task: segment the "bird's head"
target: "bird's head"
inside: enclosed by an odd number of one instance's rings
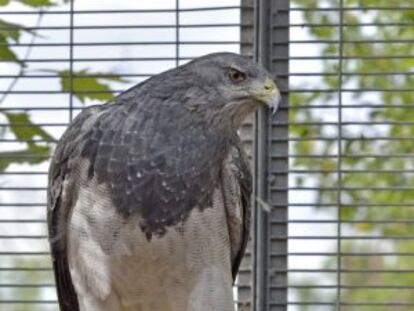
[[[267,105],[274,113],[277,109],[280,101],[280,92],[270,73],[262,66],[243,56],[232,53],[213,53],[197,59],[188,64],[188,69],[195,73],[205,85],[218,91],[224,105],[222,110],[232,115],[239,120],[243,119],[250,113],[262,104]]]

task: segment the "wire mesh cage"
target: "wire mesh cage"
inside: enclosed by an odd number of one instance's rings
[[[49,254],[45,216],[48,159],[57,140],[74,117],[87,106],[107,101],[123,90],[153,75],[210,52],[225,51],[239,52],[253,58],[271,70],[283,95],[281,107],[275,117],[262,109],[239,130],[253,164],[254,188],[253,217],[251,240],[239,276],[235,293],[238,310],[359,310],[414,310],[413,225],[413,122],[414,7],[409,1],[363,0],[234,0],[218,1],[160,0],[148,2],[79,0],[62,2],[24,0],[0,2],[0,310],[58,310]]]

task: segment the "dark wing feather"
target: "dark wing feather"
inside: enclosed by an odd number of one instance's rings
[[[69,216],[76,201],[78,186],[76,178],[73,174],[74,165],[80,159],[80,147],[85,141],[84,135],[88,130],[87,123],[103,108],[97,107],[91,107],[78,116],[62,137],[59,143],[52,159],[49,171],[48,204],[48,223],[50,244],[59,304],[61,311],[79,311],[78,299],[72,283],[69,267],[67,253],[67,224]]]
[[[231,152],[232,156],[231,160],[236,169],[235,172],[237,181],[240,188],[241,201],[242,209],[241,213],[242,219],[242,228],[241,232],[242,234],[240,246],[236,256],[233,261],[232,268],[233,282],[235,281],[237,274],[239,270],[242,259],[245,253],[249,237],[250,227],[251,212],[250,208],[251,204],[252,180],[249,164],[247,157],[243,149],[242,144],[238,138],[235,147],[235,152]]]
[[[159,94],[146,93],[145,90],[139,89],[116,98],[110,108],[103,112],[91,128],[89,135],[90,139],[83,149],[81,155],[90,161],[89,178],[96,178],[99,183],[107,183],[110,187],[113,204],[118,213],[127,218],[131,215],[139,215],[141,219],[139,224],[149,240],[153,235],[160,236],[165,234],[168,227],[175,225],[185,220],[194,208],[207,208],[211,206],[210,202],[219,174],[222,163],[230,146],[229,138],[218,129],[211,125],[210,104],[207,99],[202,97],[199,89],[195,87],[191,89],[181,86],[174,92],[170,90],[171,96],[164,97]],[[203,106],[190,109],[191,104]]]

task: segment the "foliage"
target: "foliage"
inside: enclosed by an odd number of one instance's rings
[[[23,65],[15,53],[8,45],[9,42],[17,43],[19,40],[22,32],[25,32],[23,26],[18,24],[10,23],[0,19],[0,59],[12,62],[20,63],[18,64]]]
[[[107,101],[113,98],[113,94],[112,93],[109,85],[105,83],[110,81],[121,82],[126,82],[128,80],[122,79],[118,76],[114,75],[110,76],[105,76],[101,73],[94,73],[84,69],[85,70],[75,71],[73,73],[74,78],[72,78],[72,89],[76,98],[83,103],[88,99],[92,100]],[[66,92],[70,91],[71,87],[70,70],[64,70],[57,73],[60,75],[60,82],[62,90]]]
[[[343,88],[366,90],[343,95],[343,105],[370,105],[366,108],[344,109],[348,120],[365,120],[379,125],[342,125],[342,155],[340,166],[343,171],[340,182],[345,189],[341,195],[341,220],[349,223],[343,227],[354,234],[392,236],[414,236],[414,227],[397,221],[414,218],[414,209],[400,205],[414,204],[414,192],[409,189],[414,186],[413,157],[405,156],[412,153],[414,132],[412,113],[414,78],[410,73],[414,67],[414,45],[409,42],[392,43],[386,40],[408,40],[414,38],[414,28],[402,24],[414,21],[414,10],[343,10],[343,40]],[[318,203],[336,205],[337,192],[323,189],[336,188],[339,182],[336,170],[339,164],[336,157],[322,157],[337,154],[337,141],[307,139],[294,143],[293,153],[301,155],[321,155],[316,158],[295,158],[293,165],[298,168],[320,170],[325,173],[308,177],[322,189],[318,192]],[[342,289],[342,301],[353,302],[375,302],[394,301],[414,303],[414,296],[408,290],[370,289],[363,286],[385,284],[414,285],[414,275],[409,273],[395,275],[387,272],[366,274],[343,273],[343,285],[357,285],[362,287],[355,289]],[[292,94],[291,105],[337,105],[338,61],[322,61],[323,73],[333,73],[322,77],[316,88],[334,90],[328,93],[318,93]],[[410,256],[371,257],[351,256],[342,261],[342,269],[368,270],[372,269],[393,270],[413,268]],[[414,242],[402,239],[389,239],[388,243],[348,242],[342,240],[342,251],[355,253],[370,250],[379,252],[389,250],[397,252],[414,253]],[[338,132],[319,125],[292,125],[289,133],[303,138],[318,137],[335,137]],[[305,23],[320,24],[339,24],[339,14],[331,11],[311,11],[304,11]],[[309,36],[319,40],[334,41],[339,39],[339,27],[318,26],[309,28]],[[291,122],[324,122],[324,116],[318,115],[310,109],[292,109],[290,116]],[[344,6],[381,7],[404,5],[403,1],[392,2],[385,0],[344,0]],[[323,4],[338,7],[338,1],[293,0],[300,7],[316,7]],[[339,45],[335,42],[325,44],[320,52],[322,56],[339,55]],[[399,23],[401,25],[365,27],[357,25],[368,21],[379,23]],[[356,306],[345,309],[362,311],[373,310],[373,306]],[[377,220],[396,221],[378,225],[371,222]],[[322,299],[316,292],[310,300],[317,301]],[[330,262],[330,268],[334,267],[335,262]],[[302,310],[312,310],[302,306]],[[407,190],[396,190],[400,187]],[[386,137],[396,138],[391,140]]]
[[[28,112],[10,113],[0,110],[0,115],[3,115],[9,124],[8,131],[4,131],[0,133],[2,137],[12,134],[16,139],[21,140],[24,145],[24,149],[21,149],[4,152],[0,152],[0,171],[5,170],[11,163],[22,163],[35,164],[43,162],[48,158],[51,148],[50,144],[54,139],[44,130],[30,120]],[[113,96],[110,85],[107,83],[111,81],[120,82],[127,82],[116,75],[112,74],[104,77],[103,73],[95,72],[85,69],[72,72],[72,80],[70,77],[70,70],[40,70],[54,73],[59,76],[61,89],[64,92],[69,92],[72,84],[72,89],[75,98],[84,103],[88,100],[94,100],[105,101],[110,100]],[[30,67],[25,64],[25,59],[19,59],[17,55],[9,44],[19,42],[23,33],[36,37],[36,33],[28,30],[22,25],[0,19],[0,60],[13,63],[21,67],[21,73],[25,73],[30,72]],[[14,0],[33,8],[46,8],[60,4],[55,1],[45,0]],[[8,5],[11,1],[4,0],[0,0],[0,7]],[[7,94],[0,98],[0,105],[4,100]],[[39,138],[42,142],[35,140]]]
[[[26,149],[0,153],[0,171],[5,170],[11,163],[21,163],[36,164],[45,161],[48,157],[49,151],[50,149],[48,145],[38,143],[35,139],[39,138],[46,141],[53,141],[53,138],[45,131],[40,127],[31,122],[28,114],[24,112],[20,113],[10,113],[4,112],[4,114],[8,120],[10,132],[14,134],[15,137],[26,145]]]

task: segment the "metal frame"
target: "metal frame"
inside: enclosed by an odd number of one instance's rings
[[[414,218],[384,219],[345,218],[345,211],[349,208],[369,210],[397,207],[408,211],[414,207],[414,202],[355,202],[346,205],[341,194],[352,191],[413,192],[414,186],[401,184],[394,187],[387,185],[371,185],[362,189],[344,181],[347,174],[397,175],[414,174],[414,169],[353,167],[345,166],[348,159],[378,158],[391,160],[397,158],[409,160],[413,154],[403,152],[382,154],[378,151],[346,151],[344,144],[362,140],[348,129],[353,126],[392,126],[413,127],[414,121],[383,120],[369,121],[347,120],[347,109],[413,109],[414,103],[347,102],[346,97],[350,94],[397,92],[414,92],[414,87],[398,88],[386,85],[377,87],[344,85],[345,78],[358,76],[406,78],[414,73],[399,68],[383,71],[379,68],[371,72],[353,72],[344,65],[347,61],[412,59],[414,55],[362,55],[348,54],[344,51],[347,44],[379,45],[396,43],[407,44],[414,43],[414,38],[369,39],[349,38],[343,34],[351,27],[367,26],[394,27],[409,27],[414,25],[412,21],[371,21],[352,24],[343,17],[350,12],[413,10],[413,6],[400,6],[395,3],[389,6],[346,7],[343,0],[338,0],[336,7],[289,7],[290,0],[241,0],[241,6],[201,8],[184,8],[181,0],[175,0],[175,7],[167,9],[139,10],[77,10],[72,0],[65,10],[59,11],[53,8],[46,11],[0,11],[0,18],[15,15],[30,16],[57,16],[67,21],[64,26],[43,26],[39,23],[27,29],[59,31],[69,34],[68,39],[54,42],[13,42],[6,45],[27,51],[35,47],[66,48],[70,57],[31,57],[28,52],[25,62],[38,64],[57,62],[68,65],[69,91],[47,89],[47,79],[58,79],[59,75],[48,73],[18,73],[1,75],[0,79],[32,79],[45,85],[36,90],[7,88],[0,91],[0,96],[48,95],[51,100],[64,95],[64,106],[43,104],[38,106],[1,105],[2,112],[28,111],[34,114],[61,112],[68,113],[67,119],[37,123],[52,130],[64,128],[83,107],[73,100],[77,93],[92,93],[87,90],[77,92],[74,88],[74,79],[82,79],[74,71],[78,63],[97,62],[168,62],[176,65],[190,57],[184,57],[187,45],[240,45],[242,53],[260,62],[273,73],[282,92],[282,104],[275,118],[263,109],[241,128],[241,136],[252,161],[254,184],[252,234],[237,282],[239,311],[286,311],[293,306],[313,308],[324,307],[339,311],[351,307],[400,307],[413,308],[414,303],[410,301],[346,301],[346,291],[363,289],[413,290],[414,284],[387,283],[383,284],[345,284],[348,274],[362,274],[368,277],[378,273],[392,273],[398,275],[414,273],[414,266],[370,268],[345,266],[346,261],[357,258],[394,257],[414,258],[414,251],[410,249],[394,250],[383,249],[373,252],[369,250],[353,251],[343,247],[350,241],[414,241],[414,237],[404,232],[395,236],[359,234],[345,231],[346,226],[357,224],[386,225],[414,225]],[[77,30],[102,30],[159,29],[170,29],[175,35],[165,41],[158,37],[156,41],[138,40],[115,42],[76,42]],[[75,15],[102,14],[129,14],[162,13],[176,17],[167,24],[148,25],[75,25]],[[164,46],[175,50],[164,57],[106,57],[100,58],[76,57],[77,47],[150,46]],[[45,185],[18,183],[0,184],[0,196],[9,191],[23,200],[0,201],[0,210],[17,209],[45,210],[46,201],[32,202],[30,193],[45,193]],[[16,258],[50,258],[46,248],[21,249],[3,248],[0,252],[0,273],[51,272],[50,264],[37,267],[28,263],[6,266],[5,256]],[[181,13],[213,11],[241,10],[241,20],[227,23],[206,23],[182,24]],[[196,39],[186,40],[181,29],[241,27],[241,39],[224,41]],[[318,92],[339,97],[337,102],[325,102],[312,105],[289,106],[288,95]],[[339,66],[336,71],[322,72],[318,70],[289,72],[289,61],[337,61]],[[289,145],[309,141],[333,144],[338,151],[323,154],[295,153],[289,151]],[[339,35],[336,39],[289,38],[289,30],[309,29],[335,27]],[[322,46],[335,43],[340,53],[333,55],[289,55],[289,46]],[[336,176],[339,184],[317,186],[313,184],[288,185],[288,174],[293,177],[306,173],[312,179],[323,175]],[[328,22],[290,23],[289,17],[290,13],[321,13],[338,14],[339,19]],[[310,192],[326,191],[332,194],[330,202],[306,203],[288,202],[288,193],[294,198],[299,191]],[[289,85],[290,77],[299,79],[333,77],[339,84],[315,89]],[[302,301],[293,295],[288,298],[288,291],[311,290],[331,290],[330,301]],[[53,288],[51,281],[42,280],[35,284],[29,280],[19,281],[15,279],[0,284],[0,290],[42,288]],[[338,165],[331,168],[293,167],[288,164],[291,159],[334,159]],[[33,244],[48,239],[42,232],[31,235],[23,232],[0,232],[0,241],[26,240]],[[337,120],[288,120],[288,112],[317,110],[325,114],[332,114]],[[301,266],[288,267],[288,258],[307,260],[311,257],[322,257],[335,263],[330,268]],[[329,273],[330,284],[288,282],[288,275],[295,273],[307,276]],[[0,226],[45,225],[45,221],[33,214],[24,219],[17,217],[9,219],[0,218]],[[332,242],[336,248],[324,250],[288,249],[288,242]],[[326,236],[317,231],[288,234],[288,223],[293,229],[297,225],[330,225],[335,229]],[[33,168],[26,171],[10,170],[0,172],[0,176],[12,179],[39,176],[46,179],[46,171]],[[292,215],[311,206],[316,208],[333,210],[332,219],[322,219]],[[294,132],[288,133],[289,126],[299,126],[334,128],[333,133],[323,133],[294,136]],[[414,141],[413,136],[388,136],[378,133],[362,138],[368,142],[403,142]],[[56,304],[54,299],[23,301],[13,298],[0,301],[0,309],[7,309],[7,305],[23,304],[27,305]],[[2,137],[0,144],[16,146],[19,142],[56,142],[56,140],[36,139],[19,140],[13,137]],[[148,72],[143,73],[130,71],[120,75],[129,78],[148,78],[152,74]],[[266,211],[256,197],[268,203],[272,212]],[[6,122],[0,122],[0,131],[10,125]],[[36,153],[18,158],[37,158]],[[30,127],[34,125],[21,123],[13,126]],[[0,153],[0,159],[12,156]],[[291,214],[288,218],[288,206]]]
[[[74,1],[70,0],[68,10],[62,11],[47,10],[40,13],[33,11],[2,11],[0,15],[58,15],[69,19],[67,26],[37,26],[27,28],[34,30],[45,30],[68,31],[68,42],[26,43],[12,43],[7,45],[13,47],[68,47],[69,58],[43,58],[26,57],[25,63],[44,63],[59,62],[68,64],[69,91],[65,92],[45,89],[31,90],[12,90],[0,91],[0,94],[29,95],[66,95],[68,99],[67,107],[20,107],[14,106],[1,108],[5,111],[57,111],[68,112],[68,122],[71,122],[78,111],[85,108],[76,104],[74,98],[77,93],[92,93],[88,90],[78,91],[74,90],[74,78],[84,78],[75,76],[74,68],[76,63],[92,61],[106,62],[115,61],[174,61],[177,66],[181,61],[191,59],[180,55],[180,47],[192,44],[218,44],[225,45],[240,44],[242,54],[252,57],[273,72],[283,72],[277,79],[282,89],[287,89],[288,82],[289,8],[289,0],[242,0],[242,5],[213,8],[184,9],[180,7],[180,0],[175,0],[175,9],[139,10],[114,10],[104,11],[94,10],[82,11],[76,10]],[[287,155],[288,138],[287,133],[288,122],[287,115],[287,92],[283,91],[282,109],[274,120],[264,108],[256,115],[254,124],[246,124],[242,131],[255,134],[242,135],[244,141],[252,151],[254,183],[254,197],[258,197],[272,205],[272,213],[264,211],[257,200],[253,200],[252,238],[238,280],[239,310],[267,311],[272,310],[286,310],[287,302],[287,157],[277,157],[273,150]],[[167,28],[175,29],[175,40],[169,41],[92,42],[75,42],[75,31],[82,29],[139,29]],[[114,46],[117,45],[175,45],[175,55],[168,57],[140,57],[128,58],[110,57],[93,59],[75,57],[75,49],[79,46]],[[123,14],[125,13],[162,13],[175,14],[175,23],[168,25],[125,25],[109,26],[103,25],[79,26],[75,24],[75,14]],[[180,37],[180,28],[241,27],[241,41],[183,41]],[[241,19],[239,23],[203,24],[192,24],[180,25],[180,13],[201,11],[230,10],[241,9]],[[0,256],[48,256],[50,252],[44,251],[29,252],[24,250],[15,251],[0,250]],[[0,192],[9,191],[21,192],[26,191],[45,192],[45,186],[31,186],[29,187],[0,185]],[[25,79],[35,79],[58,78],[55,74],[26,74],[20,73],[15,75],[4,75],[0,78]],[[0,239],[47,240],[46,234],[32,235],[28,234],[8,235],[1,234]],[[23,219],[0,220],[0,224],[46,224],[44,219]],[[45,208],[45,203],[25,203],[0,203],[0,207],[25,208]],[[50,267],[0,267],[0,271],[51,271]],[[54,286],[45,282],[38,284],[1,284],[1,288],[16,287],[29,288],[33,287],[49,288]],[[46,177],[46,172],[42,171],[25,172],[4,171],[0,175],[30,176],[35,175]],[[55,304],[54,300],[34,301],[2,301],[0,304]],[[43,139],[25,140],[7,138],[0,139],[0,143],[37,142],[47,142]],[[36,125],[55,127],[67,127],[67,123],[44,122]],[[125,77],[147,78],[152,74],[132,73],[121,74]],[[276,127],[280,135],[275,137],[271,134]],[[21,123],[14,126],[29,127],[34,125]],[[37,154],[21,156],[35,158]],[[0,127],[7,127],[8,123],[0,124]],[[115,94],[121,91],[115,89]],[[278,189],[273,186],[282,187]]]
[[[251,310],[258,311],[266,311],[270,310],[281,311],[287,310],[287,228],[288,218],[287,211],[288,205],[287,196],[288,138],[287,134],[288,122],[288,92],[282,92],[282,107],[275,118],[265,109],[260,109],[255,117],[252,130],[249,123],[246,127],[246,131],[250,129],[253,133],[253,141],[245,139],[252,149],[253,176],[254,180],[253,189],[252,232],[251,255],[249,262],[251,266]],[[242,25],[253,23],[254,27],[242,27],[241,41],[241,50],[243,54],[251,56],[273,73],[282,72],[281,76],[275,75],[278,85],[283,89],[287,89],[289,73],[287,60],[289,56],[289,0],[242,0],[242,7],[248,7],[242,11]],[[260,198],[264,202],[268,202],[272,208],[271,212],[265,210],[256,198]],[[275,158],[275,151],[286,156]],[[244,43],[249,41],[253,43],[253,47]],[[281,41],[286,43],[273,44]],[[275,131],[277,136],[272,136]],[[281,189],[275,189],[275,185]],[[250,9],[253,5],[254,10]]]

